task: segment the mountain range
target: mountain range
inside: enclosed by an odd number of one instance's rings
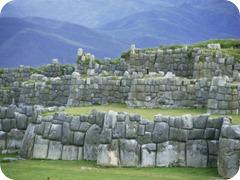
[[[0,67],[15,67],[21,64],[36,66],[51,62],[52,58],[59,58],[60,62],[65,63],[74,63],[77,49],[80,47],[94,54],[99,58],[110,57],[114,58],[119,56],[121,52],[127,49],[134,43],[140,48],[158,46],[162,44],[187,44],[210,39],[240,38],[240,16],[236,7],[231,3],[224,0],[150,0],[146,1],[142,0],[93,0],[89,1],[85,0],[15,0],[4,7],[0,19]]]

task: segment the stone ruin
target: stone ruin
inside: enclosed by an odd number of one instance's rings
[[[219,174],[225,178],[230,178],[238,172],[240,156],[240,125],[231,125],[231,119],[226,117],[216,118],[211,118],[210,114],[234,114],[238,115],[240,106],[240,65],[236,59],[223,53],[219,45],[208,45],[208,49],[192,48],[185,46],[174,49],[137,49],[133,44],[130,50],[123,54],[121,58],[107,61],[100,61],[90,54],[79,49],[77,55],[77,61],[75,65],[61,65],[56,58],[51,64],[36,68],[21,66],[15,69],[0,69],[0,150],[4,153],[11,153],[20,152],[21,157],[30,159],[97,160],[98,165],[107,166],[113,166],[166,167],[178,166],[183,167],[218,167]],[[164,107],[171,108],[181,107],[188,108],[206,108],[209,114],[195,116],[188,115],[176,117],[157,115],[154,121],[145,120],[140,115],[130,115],[126,113],[112,111],[105,113],[94,111],[88,116],[71,116],[61,113],[57,113],[53,116],[42,116],[43,112],[63,110],[65,106],[82,106],[108,103],[126,103],[129,107],[152,108]]]

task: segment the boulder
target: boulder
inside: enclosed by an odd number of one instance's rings
[[[140,163],[140,147],[136,140],[120,140],[120,165],[126,167],[135,167],[139,165]]]
[[[51,128],[50,129],[49,136],[48,136],[50,140],[52,140],[61,141],[62,137],[62,125],[56,124],[52,124]]]
[[[24,132],[17,129],[11,129],[11,130],[7,135],[7,149],[20,149],[22,145],[22,141],[24,136]]]
[[[163,143],[158,144],[157,151],[157,153],[156,166],[161,167],[181,166],[185,166],[186,162],[185,157],[185,143],[179,142],[168,141]]]
[[[142,145],[141,152],[141,167],[155,167],[156,163],[156,153],[157,149],[156,144],[152,143],[150,144],[146,144]]]
[[[85,134],[81,132],[74,132],[74,144],[78,146],[83,146],[84,142],[84,140]]]
[[[99,126],[95,125],[92,125],[88,130],[86,133],[85,137],[84,148],[84,159],[87,160],[97,160],[97,150],[98,146],[100,143],[99,139],[101,138],[101,130],[102,130]]]
[[[65,145],[63,146],[62,155],[62,160],[78,160],[78,147],[74,146]]]
[[[187,166],[190,167],[207,167],[208,153],[207,142],[204,140],[191,140],[187,142],[187,161]]]
[[[152,135],[153,142],[158,143],[164,142],[169,140],[168,139],[169,125],[167,123],[163,122],[159,123],[155,123],[154,129]]]
[[[100,144],[98,148],[97,160],[97,164],[103,166],[118,166],[119,164],[120,158],[119,160],[119,155],[118,140],[114,140],[110,143],[112,144]]]
[[[49,144],[48,157],[46,158],[53,160],[60,160],[61,158],[62,150],[62,146],[61,142],[54,141],[50,141]]]
[[[33,150],[33,158],[36,159],[45,159],[47,158],[48,148],[49,140],[45,139],[44,139],[40,136],[35,136],[35,140]]]

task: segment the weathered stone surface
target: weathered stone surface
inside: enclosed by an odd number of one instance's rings
[[[22,145],[20,151],[20,156],[24,158],[31,158],[33,154],[34,139],[35,135],[34,133],[35,129],[36,126],[32,124],[29,124],[22,141]]]
[[[240,163],[239,165],[240,154],[239,156],[240,148],[240,140],[226,139],[220,139],[219,146],[218,165],[218,173],[224,178],[231,178],[235,175],[236,175],[239,169]]]
[[[78,160],[83,160],[83,147],[79,147],[78,152]]]
[[[84,142],[84,140],[85,134],[81,132],[74,132],[74,144],[78,146],[83,146]]]
[[[138,166],[140,162],[140,147],[137,142],[136,140],[120,140],[120,160],[121,166],[130,167]]]
[[[51,128],[50,129],[49,136],[48,136],[50,140],[52,140],[61,141],[62,135],[62,125],[56,124],[52,124]]]
[[[190,167],[207,167],[208,151],[207,146],[207,142],[204,140],[192,140],[187,142],[187,166]]]
[[[114,128],[117,121],[117,115],[118,113],[117,112],[109,111],[109,112],[105,114],[104,126],[103,127],[111,129]]]
[[[126,126],[125,122],[116,122],[116,124],[112,132],[113,134],[113,138],[121,138],[125,137],[126,129],[125,128],[125,124]]]
[[[97,160],[97,164],[103,166],[118,166],[119,164],[120,158],[119,160],[119,155],[118,140],[113,140],[111,144],[100,144],[98,148]]]
[[[111,129],[103,128],[100,139],[100,143],[103,144],[110,144],[112,139],[112,130]]]
[[[160,123],[155,123],[154,129],[152,135],[153,142],[158,143],[164,142],[168,140],[169,126],[167,123],[162,122]]]
[[[80,126],[80,118],[78,117],[73,117],[71,123],[70,124],[70,128],[72,131],[76,131],[79,130]]]
[[[61,142],[54,141],[50,141],[49,144],[48,157],[46,158],[53,160],[59,160],[61,159],[62,151],[62,146]]]
[[[175,128],[170,127],[169,140],[174,141],[184,141],[184,142],[188,140],[188,135],[189,131],[187,130]]]
[[[138,123],[135,121],[131,121],[129,119],[126,123],[126,137],[129,138],[136,138],[137,137]]]
[[[45,139],[41,139],[43,138],[40,136],[36,136],[35,139],[33,150],[33,158],[38,159],[46,159],[47,157],[48,150],[48,146],[49,140]]]
[[[16,127],[21,130],[26,130],[27,126],[27,116],[23,114],[15,113],[16,123]]]
[[[190,140],[194,140],[203,139],[204,137],[205,130],[203,129],[192,129],[194,130],[190,130],[188,134],[188,139]]]
[[[24,132],[17,129],[11,129],[11,130],[7,135],[7,149],[20,149],[22,145],[22,140],[24,136]]]
[[[158,144],[157,152],[157,156],[156,165],[160,167],[164,167],[179,166],[185,166],[186,162],[185,157],[185,143],[168,141],[169,142],[166,142]]]
[[[63,146],[62,155],[62,160],[78,160],[78,147],[74,146],[65,145]]]
[[[224,138],[235,139],[240,139],[240,126],[238,125],[232,125],[230,126],[229,126],[222,128],[221,136]]]
[[[194,118],[193,123],[194,128],[201,129],[205,129],[207,124],[207,122],[209,115],[207,114],[203,115],[201,115],[196,118]]]
[[[9,132],[11,128],[11,119],[3,119],[2,122],[2,130],[5,132]]]
[[[68,145],[73,144],[74,133],[70,131],[70,127],[69,123],[65,123],[64,121],[63,126],[63,131],[62,138],[62,142],[64,145]]]
[[[6,141],[7,133],[6,133],[2,131],[0,131],[0,149],[5,149],[6,145]]]
[[[156,163],[156,153],[157,149],[156,144],[152,143],[150,144],[146,144],[142,145],[141,152],[141,166],[144,167],[155,167]]]
[[[100,143],[99,138],[100,140],[101,134],[101,129],[100,127],[96,125],[92,125],[87,132],[85,136],[84,149],[84,159],[87,160],[97,160],[97,150],[98,146]]]

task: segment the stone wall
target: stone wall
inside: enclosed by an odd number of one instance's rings
[[[207,108],[208,106],[208,112],[212,114],[238,114],[239,108],[239,98],[238,85],[230,83],[228,77],[214,77],[212,81],[208,98],[208,103]]]
[[[229,121],[225,120],[222,127],[221,134],[219,142],[219,147],[218,166],[218,171],[220,175],[224,178],[232,178],[238,172],[240,165],[240,126],[238,125],[231,125]]]
[[[171,78],[166,77],[143,79],[133,79],[127,103],[131,107],[147,107],[153,108],[166,106],[167,107],[206,107],[206,102],[208,97],[209,87],[210,85],[208,79],[199,79],[197,80],[193,79],[189,79],[177,77],[169,77]]]
[[[159,115],[155,117],[155,122],[142,119],[139,115],[131,115],[124,113],[119,113],[113,112],[103,113],[94,111],[88,116],[68,116],[62,113],[58,113],[51,117],[39,117],[33,124],[29,125],[22,144],[21,155],[26,158],[77,160],[81,159],[90,160],[97,160],[98,164],[105,166],[118,166],[167,167],[175,166],[200,167],[216,167],[218,148],[218,142],[223,118],[213,119],[207,115],[195,116],[188,115],[179,117],[172,117]]]

